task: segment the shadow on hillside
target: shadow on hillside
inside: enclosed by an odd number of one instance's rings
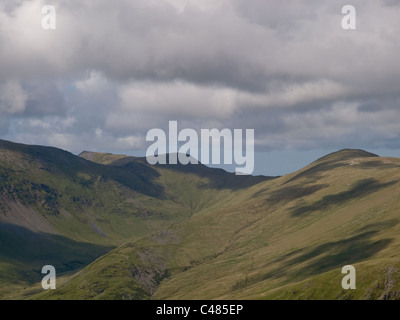
[[[302,275],[313,275],[323,273],[329,270],[343,266],[346,264],[353,264],[368,258],[372,256],[387,247],[391,243],[393,239],[385,239],[374,241],[370,239],[379,232],[378,231],[368,231],[347,239],[327,243],[319,246],[297,257],[293,258],[285,264],[288,266],[313,260],[301,271]]]
[[[164,193],[164,188],[156,180],[160,175],[158,171],[142,162],[140,158],[138,159],[131,157],[130,161],[121,165],[116,161],[111,165],[104,165],[89,161],[82,158],[86,165],[76,169],[73,171],[74,177],[78,182],[87,186],[96,182],[99,176],[101,181],[113,180],[130,189],[143,194],[161,199]],[[88,181],[83,181],[76,175],[79,173],[87,173],[93,178]]]
[[[330,187],[328,184],[317,184],[313,185],[306,186],[302,185],[291,186],[280,189],[273,192],[270,195],[264,202],[269,205],[273,205],[282,202],[289,202],[312,194],[324,188]]]
[[[260,182],[276,178],[275,177],[244,175],[237,175],[218,168],[210,168],[200,163],[198,164],[190,164],[184,165],[179,163],[175,164],[169,164],[169,153],[166,157],[167,164],[155,164],[154,167],[170,170],[182,173],[194,174],[201,178],[205,178],[209,180],[199,184],[199,188],[210,189],[208,188],[221,189],[232,189],[230,190],[244,189],[252,186]],[[133,170],[146,179],[151,185],[160,174],[147,162],[146,158],[125,157],[125,158],[120,159],[113,162],[113,166],[122,167]],[[160,191],[163,192],[164,188]]]
[[[122,184],[132,189],[144,194],[155,197],[161,198],[164,193],[164,187],[159,184],[156,180],[160,175],[158,171],[148,165],[144,164],[140,162],[131,162],[121,167],[111,167],[115,170],[120,170],[121,168],[124,172],[122,174],[118,174],[116,180]]]
[[[245,280],[240,280],[231,288],[232,292],[265,280],[285,278],[283,283],[290,283],[294,281],[300,281],[310,276],[314,276],[320,274],[342,267],[349,264],[354,264],[369,258],[386,248],[394,240],[391,238],[372,240],[379,232],[392,228],[399,223],[399,219],[391,219],[377,223],[369,224],[357,230],[356,232],[363,232],[348,238],[341,240],[328,242],[314,247],[302,248],[294,250],[279,257],[267,263],[265,266],[279,265],[265,274],[251,277],[246,276]],[[303,264],[302,268],[296,267],[300,264]]]
[[[386,229],[388,229],[395,226],[399,223],[399,219],[390,219],[388,220],[376,223],[372,223],[364,226],[357,230],[358,232],[377,231],[382,231]]]
[[[371,178],[367,178],[356,182],[350,190],[344,191],[334,195],[329,195],[325,196],[320,200],[312,204],[295,208],[293,208],[292,215],[294,217],[304,216],[305,215],[319,210],[323,210],[334,204],[340,204],[354,199],[361,198],[365,196],[398,183],[398,180],[391,181],[386,183],[380,183],[375,179]]]
[[[110,251],[114,247],[109,247],[87,243],[78,242],[62,236],[44,233],[37,233],[23,227],[6,223],[0,223],[0,261],[8,262],[18,268],[21,279],[15,279],[15,281],[23,280],[36,282],[42,280],[41,269],[44,265],[53,265],[56,269],[57,273],[79,269],[87,265],[100,256]]]
[[[162,168],[176,171],[178,172],[194,174],[202,178],[208,179],[208,182],[200,183],[198,187],[206,189],[212,188],[215,189],[227,189],[234,190],[245,189],[264,181],[275,179],[276,177],[261,176],[243,175],[236,175],[235,173],[231,173],[219,168],[210,168],[204,165],[199,163],[200,164],[190,164],[184,165],[180,164],[156,165]]]
[[[315,182],[322,178],[322,177],[321,173],[329,171],[335,168],[340,167],[347,166],[347,164],[343,163],[334,162],[334,163],[329,162],[325,162],[323,163],[317,164],[310,168],[298,174],[290,179],[283,184],[286,184],[295,181],[301,178],[306,178],[307,183],[310,183]]]
[[[162,197],[164,193],[164,188],[155,181],[160,174],[153,168],[138,161],[129,164],[125,166],[111,166],[99,164],[74,155],[72,153],[52,147],[28,145],[13,143],[8,141],[0,140],[0,148],[19,153],[20,160],[29,164],[33,170],[37,170],[38,175],[42,174],[41,170],[52,174],[52,179],[56,179],[62,183],[69,183],[70,181],[81,184],[85,187],[91,186],[95,184],[99,181],[108,181],[113,180],[128,188],[140,193],[155,197]],[[11,166],[6,171],[16,173]],[[82,174],[88,175],[89,179],[83,179]],[[18,175],[24,175],[24,172],[18,172]]]
[[[345,265],[357,263],[371,257],[387,247],[394,239],[382,239],[373,241],[372,238],[380,231],[378,230],[364,232],[343,240],[329,242],[315,247],[309,250],[304,249],[296,250],[277,259],[273,262],[282,264],[281,266],[265,274],[260,278],[255,279],[255,281],[260,281],[268,279],[275,279],[284,277],[288,277],[288,281],[292,281],[293,279],[300,280],[310,276],[314,276],[334,269],[343,267]],[[308,263],[300,269],[291,269],[302,263]],[[393,226],[393,221],[391,221],[390,226]],[[396,220],[395,224],[399,223]]]
[[[356,166],[362,169],[377,169],[377,168],[381,169],[385,169],[400,168],[400,165],[393,163],[385,163],[381,161],[366,161],[368,162],[363,162],[356,164]]]

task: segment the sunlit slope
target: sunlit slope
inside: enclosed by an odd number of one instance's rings
[[[290,175],[260,183],[245,189],[231,190],[232,196],[227,202],[194,215],[190,219],[174,224],[163,230],[141,239],[127,242],[91,264],[54,292],[47,292],[35,298],[113,299],[118,298],[141,299],[145,298],[166,299],[212,299],[216,298],[233,299],[247,298],[256,299],[362,299],[397,298],[399,289],[400,211],[400,160],[393,158],[381,158],[361,150],[343,150],[322,158],[303,169]],[[347,264],[355,265],[357,272],[357,290],[344,291],[341,286],[341,268]]]

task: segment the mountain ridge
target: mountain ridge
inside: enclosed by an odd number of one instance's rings
[[[59,233],[55,237],[43,234],[48,244],[47,254],[62,244],[67,260],[53,256],[60,271],[57,290],[44,292],[39,287],[39,266],[44,256],[39,252],[20,251],[25,245],[23,233],[35,240],[43,230],[19,231],[13,236],[3,221],[3,237],[10,246],[0,251],[0,270],[5,277],[0,288],[0,297],[39,299],[290,299],[379,299],[400,297],[400,261],[397,257],[400,240],[400,159],[381,157],[363,150],[343,149],[320,158],[300,170],[281,177],[248,177],[246,181],[223,171],[202,166],[147,166],[144,159],[119,155],[90,153],[95,161],[108,163],[103,165],[82,159],[87,167],[85,172],[74,172],[79,166],[65,169],[70,173],[64,175],[56,170],[48,170],[42,155],[49,151],[55,162],[65,163],[53,150],[39,149],[38,162],[33,161],[36,150],[28,148],[31,158],[17,157],[0,147],[0,183],[3,197],[18,191],[14,197],[32,214],[25,219],[41,219]],[[123,173],[134,179],[148,179],[147,174],[153,174],[149,181],[163,190],[163,195],[157,197],[130,189],[131,181],[124,185],[115,180]],[[341,288],[341,266],[353,264],[357,270],[357,290],[349,292]],[[29,190],[17,186],[25,180],[29,181]],[[3,217],[7,203],[0,207],[0,224]],[[83,259],[89,249],[96,254]],[[50,214],[52,208],[58,208],[59,214]],[[81,197],[78,203],[72,201],[73,197]],[[18,193],[28,198],[17,198]],[[98,175],[102,169],[107,175]],[[19,249],[11,245],[18,242]],[[29,269],[20,266],[22,261]],[[14,221],[21,218],[16,214]]]
[[[50,147],[25,145],[2,140],[0,144],[0,223],[8,230],[11,223],[30,235],[30,239],[51,239],[53,234],[83,244],[88,243],[109,248],[117,246],[122,241],[132,238],[139,238],[144,235],[186,218],[204,207],[218,203],[218,193],[227,193],[225,187],[229,187],[225,180],[231,179],[231,174],[220,172],[222,184],[218,192],[210,190],[208,179],[190,172],[182,173],[169,170],[168,166],[156,168],[144,163],[143,159],[135,159],[131,156],[127,164],[116,166],[108,166],[83,159],[61,149]],[[33,250],[30,255],[19,255],[20,247],[13,248],[20,273],[28,272],[29,276],[24,277],[28,284],[38,281],[39,272],[30,273],[31,269],[39,270],[36,257],[41,255],[40,250]],[[64,263],[68,265],[75,260],[79,260],[78,268],[91,261],[68,254]],[[7,266],[2,269],[0,260],[0,272],[9,273],[13,265],[8,262],[15,259],[8,256],[3,258]],[[10,241],[0,243],[0,251],[9,252],[8,247]],[[70,269],[62,267],[57,261],[56,265],[61,273]],[[22,237],[14,243],[27,243]],[[180,184],[184,180],[186,185],[182,188]],[[200,192],[204,197],[197,199]],[[203,168],[212,173],[213,169]],[[58,245],[58,241],[49,242]],[[98,256],[88,255],[93,259]],[[54,249],[50,245],[49,252]],[[43,257],[49,254],[44,252]]]

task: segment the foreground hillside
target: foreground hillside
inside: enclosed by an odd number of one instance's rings
[[[359,150],[343,150],[321,158],[300,171],[279,178],[266,180],[243,188],[234,187],[224,194],[218,193],[215,198],[208,196],[211,201],[188,217],[143,237],[128,240],[75,274],[61,279],[58,290],[38,293],[32,298],[41,299],[400,299],[400,200],[400,159],[384,158]],[[355,266],[357,274],[357,290],[342,290],[342,267],[349,264]],[[185,169],[180,168],[164,179],[164,184],[177,190],[178,184],[168,184],[178,173],[186,175]],[[106,161],[109,165],[122,160],[104,155],[91,155],[93,161]],[[215,194],[223,190],[208,182],[206,189]],[[186,178],[179,181],[181,193],[188,192]],[[193,198],[202,199],[206,195],[196,190]]]
[[[268,179],[264,177],[243,177],[237,180],[235,175],[219,170],[210,169],[204,166],[188,167],[152,167],[142,158],[112,156],[113,160],[120,160],[111,166],[83,159],[93,154],[87,152],[78,157],[68,152],[55,148],[18,144],[0,140],[0,298],[17,298],[31,296],[33,292],[41,291],[39,284],[42,277],[40,273],[42,266],[49,264],[56,266],[58,276],[72,275],[99,257],[122,244],[142,237],[173,224],[187,219],[199,211],[228,203],[233,196],[234,191]]]

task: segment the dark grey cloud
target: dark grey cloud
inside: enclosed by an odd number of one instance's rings
[[[48,82],[40,82],[38,81],[34,83],[29,83],[24,85],[24,90],[29,93],[27,97],[25,109],[23,116],[30,117],[39,117],[53,115],[65,115],[67,111],[67,107],[63,93],[59,89],[56,84]]]
[[[256,145],[258,150],[268,150],[355,146],[366,147],[399,147],[400,66],[397,61],[400,50],[400,13],[399,0],[356,0],[352,2],[357,12],[357,30],[344,31],[341,27],[341,8],[347,1],[290,0],[286,1],[240,0],[143,0],[49,1],[35,0],[13,1],[5,0],[0,3],[0,109],[2,137],[29,143],[52,144],[75,152],[89,148],[113,151],[146,148],[145,135],[150,128],[167,128],[169,120],[178,120],[181,128],[252,128],[256,130]],[[57,29],[52,31],[41,30],[41,7],[46,4],[55,5],[57,12]]]

